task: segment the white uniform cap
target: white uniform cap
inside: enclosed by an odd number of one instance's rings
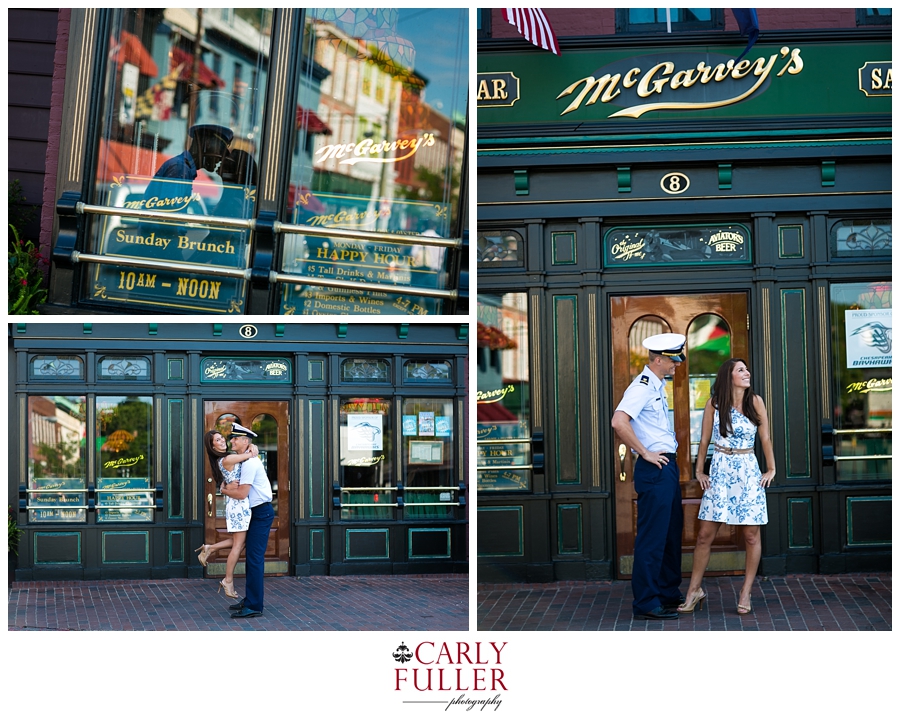
[[[684,346],[686,339],[685,335],[674,333],[664,333],[645,338],[642,343],[644,347],[653,352],[670,358],[678,362],[685,361]]]
[[[251,430],[237,423],[233,423],[232,429],[230,437],[232,438],[237,437],[258,437],[258,435]]]

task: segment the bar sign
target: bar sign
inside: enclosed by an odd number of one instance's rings
[[[477,107],[511,107],[520,97],[519,79],[511,72],[493,72],[489,73],[478,73],[477,98]]]

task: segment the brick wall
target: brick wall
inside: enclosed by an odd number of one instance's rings
[[[58,12],[54,10],[9,9],[8,17],[8,181],[19,180],[28,205],[39,210],[43,194],[46,152],[49,130],[52,79]],[[40,218],[36,216],[26,229],[28,239],[38,240]]]

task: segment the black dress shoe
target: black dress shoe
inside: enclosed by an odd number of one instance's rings
[[[686,599],[685,595],[681,594],[678,599],[665,600],[662,604],[663,609],[670,611],[675,609],[685,603]]]
[[[656,619],[662,620],[677,619],[679,615],[677,612],[667,610],[662,605],[650,611],[645,613],[633,615],[634,619],[643,619],[647,620]]]
[[[263,616],[263,611],[255,610],[245,606],[239,610],[231,614],[231,618],[245,618],[258,617]]]
[[[237,603],[233,604],[228,607],[229,610],[236,611],[240,610],[244,608],[244,601],[243,599]]]

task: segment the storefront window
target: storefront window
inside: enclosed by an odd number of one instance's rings
[[[385,382],[390,381],[390,365],[386,361],[378,359],[356,358],[344,360],[341,364],[341,377],[343,382]]]
[[[314,233],[312,227],[367,231],[430,238],[452,238],[458,229],[460,174],[464,150],[468,48],[468,13],[466,9],[327,9],[307,9],[287,212],[291,224],[307,226],[311,231],[286,235],[282,272],[313,278],[351,281],[399,288],[398,292],[375,292],[316,285],[284,285],[280,312],[287,314],[432,314],[441,311],[441,299],[402,294],[402,287],[438,289],[447,288],[450,254],[447,247],[378,240],[343,239]]]
[[[458,483],[454,465],[453,404],[451,399],[406,399],[402,404],[403,466],[405,506],[404,514],[406,519],[452,518],[459,501]]]
[[[689,374],[691,463],[694,464],[701,436],[703,412],[720,366],[731,357],[731,334],[729,326],[721,317],[711,314],[697,316],[690,324],[687,336],[687,362]],[[712,446],[709,447],[708,456],[712,454]]]
[[[477,413],[478,491],[531,490],[532,477],[528,314],[526,293],[511,293],[499,296],[478,295],[477,350]]]
[[[151,484],[152,402],[150,397],[121,396],[117,397],[98,397],[96,401],[96,440],[98,456],[96,485],[98,522],[153,522],[154,497]]]
[[[182,213],[233,219],[249,219],[254,213],[262,107],[267,78],[272,12],[267,9],[208,9],[156,8],[112,10],[108,46],[103,48],[107,58],[105,96],[94,190],[96,204],[157,213]],[[246,229],[172,223],[155,217],[138,219],[111,215],[96,217],[89,245],[96,254],[126,258],[155,259],[185,264],[231,268],[247,267],[250,233]],[[219,310],[240,311],[244,295],[244,280],[155,269],[144,271],[97,263],[90,272],[86,298],[110,299],[151,307],[163,305],[192,311]]]
[[[835,284],[831,286],[832,357],[835,381],[834,431],[835,435],[834,449],[839,481],[887,481],[891,480],[892,454],[892,282]]]
[[[28,484],[27,501],[29,522],[85,522],[87,509],[85,466],[86,421],[84,396],[33,396],[28,398],[30,441],[28,465]]]
[[[392,464],[393,449],[391,423],[391,402],[388,398],[349,398],[340,403],[340,443],[339,472],[341,519],[389,519],[394,516],[393,509],[397,504],[397,493]]]

